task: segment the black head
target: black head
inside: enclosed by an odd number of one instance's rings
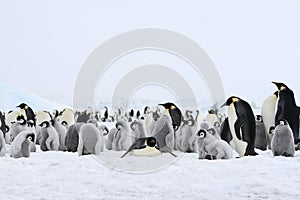
[[[232,96],[228,98],[227,101],[220,107],[229,106],[233,103],[240,100],[241,99],[235,96]]]
[[[43,122],[39,125],[40,127],[45,128],[49,127],[50,123],[51,122],[45,121]]]
[[[199,138],[202,139],[206,137],[207,131],[203,129],[202,129],[198,131],[196,135],[198,139]]]
[[[34,142],[35,138],[35,134],[33,133],[31,133],[27,135],[26,138],[27,139],[31,141],[32,142]]]
[[[25,109],[28,109],[28,105],[25,103],[21,103],[21,104],[16,107],[18,108],[27,110]]]
[[[283,119],[278,120],[275,124],[276,126],[283,125],[288,125],[288,124],[287,120]]]
[[[271,82],[276,85],[279,91],[281,91],[285,89],[289,89],[284,83],[276,82]]]
[[[276,127],[272,126],[269,128],[269,134],[274,134],[275,128]]]
[[[147,146],[151,147],[155,147],[156,145],[156,139],[153,137],[149,137],[148,139],[147,137],[146,143],[147,141]]]
[[[215,111],[213,110],[209,110],[208,113],[211,114],[215,114]]]
[[[262,116],[260,115],[256,115],[256,121],[259,122],[263,122]]]
[[[220,126],[220,122],[215,122],[214,125],[214,127],[219,128]]]
[[[19,115],[18,117],[17,115],[17,120],[21,125],[25,125],[26,123],[25,117],[23,115]]]
[[[164,104],[158,104],[164,107],[166,109],[173,110],[177,108],[175,104],[169,102]]]

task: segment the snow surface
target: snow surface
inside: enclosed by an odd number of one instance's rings
[[[175,159],[168,153],[155,157],[136,157],[129,155],[123,159],[119,157],[125,152],[105,151],[98,157],[91,155],[78,157],[77,153],[61,152],[42,152],[38,149],[37,153],[31,153],[30,158],[24,158],[16,159],[10,158],[8,152],[5,157],[0,157],[0,199],[7,199],[118,199],[122,200],[127,199],[242,199],[296,199],[300,197],[300,180],[298,175],[300,171],[300,154],[299,150],[294,158],[273,157],[270,151],[258,151],[260,156],[239,158],[240,159],[211,161],[205,160],[198,160],[195,153],[187,154],[175,152],[179,157]],[[146,166],[155,170],[140,172]],[[161,169],[156,166],[161,166],[161,162],[169,163]],[[121,171],[125,169],[129,170],[127,172]]]

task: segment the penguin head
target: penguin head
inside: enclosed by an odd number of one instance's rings
[[[164,108],[168,110],[172,110],[176,109],[176,108],[175,104],[169,102],[164,104],[158,104],[160,105],[164,107]]]
[[[278,126],[284,126],[288,125],[288,124],[287,120],[283,119],[281,119],[277,121],[275,125]]]
[[[276,82],[273,81],[272,83],[276,85],[279,91],[286,90],[284,89],[289,89],[284,83]]]
[[[28,120],[27,123],[28,128],[29,127],[33,127],[34,125],[34,121],[32,120]]]
[[[24,109],[24,110],[28,109],[28,105],[25,103],[21,103],[21,104],[17,106],[17,108]]]
[[[199,138],[202,139],[206,137],[207,131],[203,129],[202,129],[198,131],[196,135],[198,139]]]
[[[42,122],[39,126],[43,128],[45,128],[49,127],[50,123],[47,121],[43,121],[45,122]]]
[[[213,110],[209,110],[208,113],[211,114],[215,114],[215,111]]]
[[[230,96],[232,97],[229,97],[225,103],[221,106],[221,108],[225,106],[229,106],[233,103],[239,101],[239,98],[235,96]]]
[[[220,126],[220,122],[216,121],[215,123],[214,121],[214,126],[215,128],[219,128]]]
[[[256,121],[259,122],[263,122],[262,116],[260,115],[256,115]]]
[[[275,128],[276,127],[272,126],[269,128],[269,134],[274,134]]]
[[[146,139],[147,145],[147,146],[151,147],[155,147],[156,145],[156,139],[154,137],[150,137]]]
[[[26,139],[30,141],[30,142],[34,142],[35,138],[35,134],[33,133],[29,133],[26,137]]]
[[[21,125],[25,125],[26,123],[25,117],[23,115],[19,115],[18,117],[17,115],[17,120]]]

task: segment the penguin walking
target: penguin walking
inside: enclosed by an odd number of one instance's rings
[[[276,124],[279,120],[284,119],[289,123],[291,130],[292,128],[294,138],[294,142],[296,145],[299,141],[299,109],[296,104],[293,91],[290,89],[283,83],[271,82],[276,85],[278,89],[278,97],[276,109],[275,120]]]
[[[227,99],[227,101],[220,107],[228,106],[228,119],[230,130],[232,134],[233,140],[229,144],[236,150],[240,157],[251,155],[257,155],[254,149],[256,132],[256,124],[254,114],[249,104],[245,101],[237,97],[233,96]]]

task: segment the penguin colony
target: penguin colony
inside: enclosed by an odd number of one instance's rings
[[[38,148],[42,151],[62,151],[75,152],[80,156],[91,154],[98,155],[107,150],[118,151],[124,151],[122,158],[129,156],[157,156],[167,152],[176,158],[176,151],[188,153],[197,153],[197,159],[231,159],[235,157],[234,151],[238,157],[257,155],[257,149],[264,150],[270,149],[274,156],[283,156],[292,157],[299,148],[299,113],[300,109],[296,104],[293,91],[285,83],[271,82],[276,86],[276,90],[263,103],[260,114],[255,115],[249,103],[240,97],[232,96],[227,99],[222,106],[216,104],[210,108],[205,116],[198,110],[182,110],[173,103],[168,102],[151,107],[147,106],[140,111],[132,109],[125,111],[121,108],[117,108],[114,112],[105,107],[103,112],[89,108],[83,111],[74,111],[69,108],[59,111],[40,111],[34,112],[32,108],[24,102],[18,105],[15,110],[6,113],[0,112],[0,156],[5,156],[7,152],[6,148],[10,145],[9,155],[14,158],[28,157]],[[109,123],[114,126],[110,130],[105,126]]]

